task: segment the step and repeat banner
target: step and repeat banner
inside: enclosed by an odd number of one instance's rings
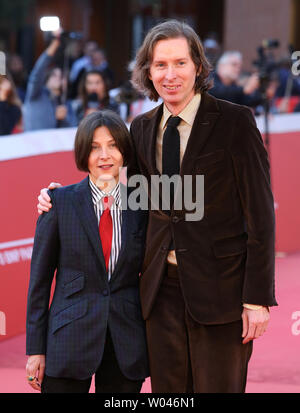
[[[25,330],[27,289],[29,280],[30,264],[35,227],[38,216],[36,207],[37,203],[37,197],[41,188],[45,187],[52,181],[67,185],[75,183],[83,179],[87,174],[77,171],[73,156],[73,146],[76,129],[75,128],[48,130],[29,132],[0,138],[0,341],[21,333]],[[276,249],[278,253],[287,253],[300,250],[300,238],[299,234],[300,222],[300,191],[299,187],[300,171],[300,115],[291,114],[287,115],[276,115],[270,119],[270,151],[272,182],[275,201],[276,215]],[[257,121],[259,129],[264,132],[264,119],[260,117]]]

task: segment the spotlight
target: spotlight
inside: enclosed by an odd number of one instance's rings
[[[40,19],[40,29],[43,31],[49,31],[53,32],[58,30],[60,27],[60,21],[58,17],[56,16],[45,16]]]

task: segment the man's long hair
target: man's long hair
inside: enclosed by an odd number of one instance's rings
[[[212,67],[205,56],[203,46],[199,37],[193,29],[186,23],[175,20],[169,20],[153,27],[147,34],[141,47],[137,52],[136,61],[133,71],[131,80],[134,87],[152,100],[157,101],[159,96],[153,85],[152,81],[149,78],[149,71],[153,56],[153,51],[155,46],[158,41],[163,40],[181,38],[186,38],[189,46],[191,57],[195,65],[197,71],[201,69],[200,73],[197,77],[195,83],[195,93],[203,92],[212,87],[212,81],[209,77]]]

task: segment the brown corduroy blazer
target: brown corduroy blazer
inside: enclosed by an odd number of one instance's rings
[[[217,99],[206,93],[202,93],[201,103],[194,122],[181,166],[180,175],[204,175],[204,215],[200,221],[186,221],[185,216],[189,211],[184,208],[177,210],[172,209],[170,215],[160,210],[150,211],[146,243],[146,251],[140,283],[140,290],[143,315],[145,319],[149,318],[165,269],[168,250],[172,236],[176,253],[181,288],[188,311],[195,320],[204,324],[220,324],[232,322],[241,318],[242,303],[270,306],[276,305],[274,283],[274,247],[275,231],[274,206],[270,183],[268,156],[253,116],[249,108]],[[150,183],[151,175],[159,175],[156,165],[156,146],[157,130],[162,114],[162,104],[158,108],[137,117],[131,124],[131,134],[136,152],[139,171]]]

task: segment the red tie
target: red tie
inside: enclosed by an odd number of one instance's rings
[[[104,210],[100,218],[99,226],[99,230],[102,246],[106,267],[107,272],[108,268],[111,250],[113,227],[112,219],[110,211],[111,206],[115,199],[111,196],[106,196],[101,199],[104,207]]]

